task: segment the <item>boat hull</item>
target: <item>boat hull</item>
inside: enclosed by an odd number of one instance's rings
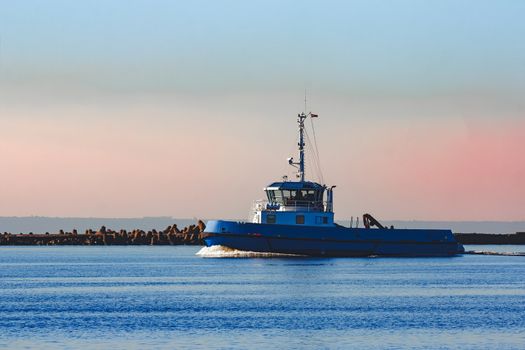
[[[217,220],[209,222],[204,233],[204,240],[207,246],[219,245],[244,251],[265,252],[314,256],[450,256],[463,253],[464,249],[455,239],[450,230],[410,229],[382,229],[348,228],[340,226],[321,227],[317,226],[284,225],[247,223]]]

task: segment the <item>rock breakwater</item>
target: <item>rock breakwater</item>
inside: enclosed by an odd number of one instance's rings
[[[206,226],[203,221],[199,220],[196,224],[179,229],[176,224],[169,226],[163,230],[157,230],[153,229],[148,231],[137,229],[128,231],[123,229],[116,231],[102,226],[99,230],[95,231],[90,229],[81,234],[75,229],[69,232],[61,230],[57,233],[34,234],[30,232],[26,234],[14,234],[7,232],[0,234],[0,245],[204,245],[202,238],[203,232]]]
[[[145,230],[139,229],[129,230],[121,229],[117,231],[102,226],[96,231],[89,229],[82,234],[75,229],[68,231],[61,230],[57,233],[33,234],[32,232],[15,234],[8,232],[0,233],[0,245],[204,245],[203,236],[203,232],[206,226],[202,220],[198,220],[196,224],[189,225],[181,229],[175,224],[169,226],[162,230]],[[514,234],[490,234],[468,233],[455,233],[456,240],[463,244],[525,244],[525,232],[517,232]]]
[[[455,237],[457,241],[463,244],[503,244],[520,245],[525,244],[525,232],[517,232],[514,234],[492,234],[470,233],[456,233]]]

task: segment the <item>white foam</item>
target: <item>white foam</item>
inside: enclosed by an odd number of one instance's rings
[[[231,248],[219,245],[215,245],[210,247],[204,247],[195,254],[202,257],[211,258],[260,258],[283,257],[297,257],[302,255],[290,254],[286,254],[267,252],[262,252],[244,251]]]
[[[484,251],[465,251],[464,254],[486,255],[491,255],[510,256],[525,256],[525,252],[502,252]]]

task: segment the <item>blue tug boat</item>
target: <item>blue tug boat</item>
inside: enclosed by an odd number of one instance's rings
[[[363,228],[341,226],[334,222],[333,201],[333,191],[334,187],[305,180],[305,160],[304,149],[305,119],[318,116],[311,113],[298,115],[299,133],[299,162],[294,162],[293,158],[288,158],[288,163],[298,169],[297,175],[298,181],[286,181],[274,182],[265,188],[267,199],[255,202],[252,222],[242,222],[219,220],[209,221],[203,234],[205,243],[208,247],[217,245],[243,251],[314,256],[448,256],[464,253],[464,247],[458,243],[450,230],[424,229],[397,229],[384,227],[368,213],[363,216]]]

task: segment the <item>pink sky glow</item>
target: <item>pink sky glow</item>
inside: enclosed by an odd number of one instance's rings
[[[216,105],[212,114],[208,108],[209,102],[200,105],[194,101],[153,103],[146,101],[104,105],[58,105],[3,109],[0,121],[0,156],[2,160],[0,215],[135,217],[169,215],[177,217],[247,218],[252,200],[263,197],[262,188],[289,171],[284,158],[294,154],[295,127],[294,108],[279,100],[271,106],[256,102],[235,103],[245,98],[241,96]],[[336,215],[342,219],[368,212],[385,219],[460,220],[519,220],[525,218],[525,165],[524,146],[525,122],[516,118],[498,119],[461,117],[425,118],[363,118],[358,115],[341,118],[337,107],[324,106],[316,110],[321,116],[316,122],[324,178],[330,184],[336,184]],[[311,168],[306,168],[311,179],[316,180]]]

